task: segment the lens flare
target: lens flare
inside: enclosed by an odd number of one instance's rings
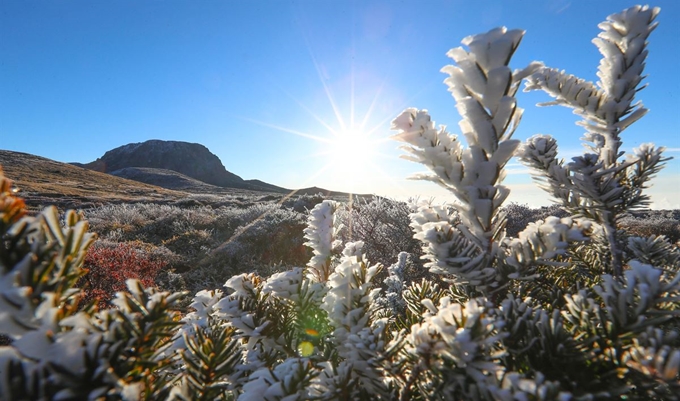
[[[306,329],[305,330],[305,334],[311,337],[317,338],[319,336],[319,332],[316,330],[312,328],[308,328]]]
[[[303,357],[307,357],[313,354],[314,350],[314,346],[311,342],[307,341],[304,341],[299,344],[298,349],[299,354]]]

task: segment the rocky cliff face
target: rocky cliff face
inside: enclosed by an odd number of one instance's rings
[[[206,183],[222,187],[244,187],[248,186],[241,177],[226,170],[218,157],[212,153],[203,145],[193,143],[174,141],[151,140],[144,142],[125,145],[106,152],[102,157],[93,162],[81,166],[94,170],[109,173],[129,167],[142,167],[172,170]]]

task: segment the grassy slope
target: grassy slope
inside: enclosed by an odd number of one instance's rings
[[[84,204],[91,204],[115,202],[164,201],[181,199],[187,194],[170,190],[93,171],[25,153],[0,150],[0,163],[7,177],[12,179],[21,196],[26,200],[28,205],[32,208],[42,205],[53,204],[62,207],[79,207]]]

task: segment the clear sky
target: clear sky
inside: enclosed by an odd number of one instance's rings
[[[399,158],[398,144],[390,139],[390,121],[407,106],[428,109],[437,123],[457,134],[459,117],[439,69],[453,62],[444,55],[466,36],[502,26],[525,29],[526,35],[510,66],[520,69],[534,59],[595,82],[600,55],[591,40],[600,32],[596,25],[610,15],[636,3],[622,0],[328,1],[26,1],[0,0],[0,148],[25,152],[64,162],[91,162],[113,148],[129,143],[157,139],[196,142],[209,147],[230,171],[246,179],[255,178],[287,188],[318,186],[335,190],[377,194],[400,198],[411,196],[447,198],[433,183],[406,181],[406,177],[425,168]],[[625,152],[648,141],[668,147],[667,155],[680,157],[680,82],[677,70],[680,57],[680,0],[658,0],[651,6],[660,6],[659,27],[651,34],[646,73],[649,86],[637,96],[651,111],[623,134]],[[557,137],[562,157],[568,159],[583,152],[579,141],[584,131],[573,123],[579,119],[564,107],[536,108],[534,103],[550,100],[545,94],[534,92],[517,96],[526,113],[514,138],[524,140],[539,132]],[[680,161],[672,160],[654,182],[652,192],[656,208],[680,208]],[[525,168],[513,160],[506,183],[514,190],[510,200],[535,206],[549,204],[548,197],[534,186]]]

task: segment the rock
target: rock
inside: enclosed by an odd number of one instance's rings
[[[237,175],[227,171],[217,156],[209,151],[206,147],[200,144],[176,141],[150,140],[145,142],[128,144],[106,152],[102,157],[93,162],[83,165],[83,167],[102,172],[109,173],[129,167],[141,167],[171,170],[211,185],[223,187],[246,187],[243,179]]]

